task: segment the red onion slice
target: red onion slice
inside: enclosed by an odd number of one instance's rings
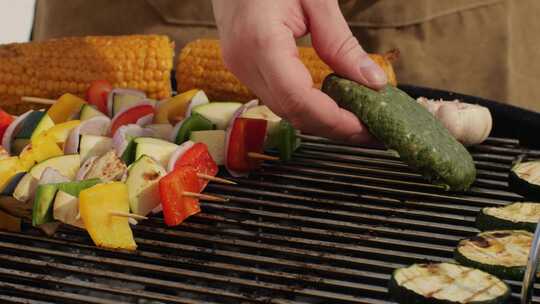
[[[73,129],[70,132],[64,146],[64,154],[77,154],[81,135],[94,135],[103,136],[107,134],[112,121],[107,116],[96,116],[84,121],[82,121],[80,125]]]
[[[77,181],[81,181],[85,179],[85,177],[89,171],[92,167],[94,163],[97,159],[98,158],[97,156],[93,156],[93,157],[88,158],[81,166],[77,172],[75,180]]]
[[[38,183],[40,185],[46,184],[57,183],[69,182],[71,180],[70,179],[63,175],[57,170],[51,167],[47,167],[42,173],[40,179]]]
[[[149,136],[149,132],[144,129],[140,126],[136,124],[127,124],[129,125],[124,125],[119,128],[115,133],[113,137],[113,146],[117,155],[119,157],[123,154],[129,143],[132,137],[138,137]]]
[[[209,103],[209,100],[207,96],[204,92],[203,90],[199,90],[193,97],[190,102],[187,109],[185,114],[185,118],[189,117],[191,115],[192,111],[193,108],[199,105]]]
[[[168,141],[171,137],[172,132],[174,127],[170,124],[167,123],[163,124],[151,124],[147,125],[143,128],[146,130],[149,135],[146,136],[162,139]]]
[[[142,127],[143,127],[152,123],[154,116],[154,114],[148,114],[140,118],[136,121],[136,124]]]
[[[146,98],[146,94],[143,92],[138,90],[121,88],[117,88],[110,91],[107,98],[107,108],[109,117],[111,117],[113,113],[114,96],[117,94],[124,94],[129,95],[140,96],[142,100]]]
[[[229,168],[227,162],[228,164],[228,154],[230,138],[231,133],[234,125],[234,121],[249,109],[253,107],[258,106],[259,101],[256,99],[250,101],[243,105],[239,108],[237,110],[232,117],[227,128],[226,133],[224,157],[225,166],[227,170],[231,176],[236,177],[241,177],[249,175],[247,172],[241,172],[235,171]]]
[[[187,141],[183,143],[174,151],[169,160],[167,168],[167,172],[172,172],[178,159],[184,155],[188,150],[192,148],[195,143],[192,141]]]
[[[18,132],[22,126],[21,124],[28,115],[33,112],[33,110],[29,110],[15,119],[16,120],[12,121],[6,130],[3,136],[2,141],[2,145],[7,152],[11,154],[11,144],[12,138],[16,132]]]

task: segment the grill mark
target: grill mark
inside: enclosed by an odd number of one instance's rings
[[[465,299],[465,302],[468,302],[473,300],[478,296],[484,293],[492,288],[498,284],[498,282],[494,281],[496,282],[492,282],[492,284],[484,288],[479,290],[475,293],[472,294],[469,298]]]
[[[490,247],[490,244],[487,239],[481,236],[476,236],[469,239],[470,242],[477,247],[483,248],[487,248]]]

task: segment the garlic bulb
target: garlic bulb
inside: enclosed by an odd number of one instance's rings
[[[430,100],[424,97],[421,97],[416,100],[438,119],[449,131],[456,139],[465,145],[469,145],[478,144],[484,141],[490,133],[492,128],[492,119],[491,114],[488,108],[482,106],[460,102],[456,100],[452,101],[446,101],[440,100],[438,101]]]

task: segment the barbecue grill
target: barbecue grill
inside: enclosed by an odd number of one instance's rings
[[[77,229],[64,226],[50,239],[25,222],[23,233],[0,232],[0,303],[298,303],[394,303],[388,299],[387,286],[390,275],[395,268],[422,261],[447,261],[452,259],[453,251],[459,239],[477,234],[474,223],[478,209],[487,206],[502,205],[523,199],[508,189],[507,178],[512,161],[520,154],[539,159],[540,150],[534,150],[533,130],[539,130],[540,115],[513,107],[478,98],[441,91],[409,86],[401,87],[411,95],[432,98],[458,98],[490,107],[495,121],[493,135],[485,143],[470,148],[478,170],[478,179],[469,191],[460,193],[445,192],[442,187],[428,183],[418,174],[411,170],[390,151],[349,146],[312,136],[303,136],[304,142],[291,161],[285,164],[267,162],[248,178],[234,178],[221,173],[239,185],[209,185],[207,193],[230,198],[228,203],[201,202],[202,212],[178,227],[167,228],[160,215],[142,222],[133,228],[139,248],[135,253],[112,251],[96,248],[86,233]],[[521,282],[509,281],[513,294],[512,301],[518,304]],[[534,297],[532,303],[540,303],[540,298]]]

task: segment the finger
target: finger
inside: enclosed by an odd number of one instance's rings
[[[308,17],[313,45],[318,54],[336,73],[360,83],[376,89],[383,87],[387,82],[387,78],[384,72],[369,56],[362,48],[350,30],[346,21],[341,12],[337,1],[333,0],[304,0],[303,7]]]
[[[339,107],[330,97],[313,87],[313,83],[309,72],[298,57],[298,52],[292,35],[288,37],[278,37],[264,50],[260,50],[257,60],[257,68],[264,82],[263,88],[254,88],[256,94],[269,104],[271,108],[275,108],[296,127],[303,131],[339,140],[350,141],[361,143],[372,139],[366,129],[353,114]]]

